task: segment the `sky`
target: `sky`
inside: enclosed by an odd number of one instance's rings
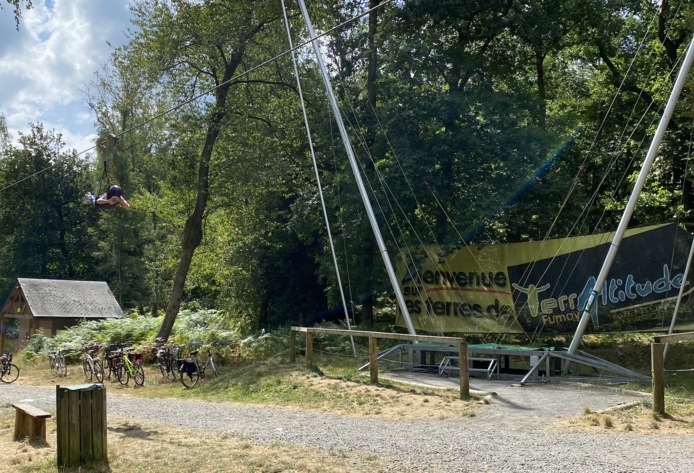
[[[73,147],[79,153],[92,148],[95,143],[95,116],[86,103],[86,91],[95,78],[95,74],[108,61],[113,48],[124,44],[127,38],[125,34],[131,17],[127,0],[33,0],[33,9],[23,9],[19,28],[17,32],[12,6],[3,1],[0,13],[0,114],[5,116],[8,129],[16,144],[19,132],[28,133],[32,123],[43,123],[45,129],[61,133],[68,149]]]

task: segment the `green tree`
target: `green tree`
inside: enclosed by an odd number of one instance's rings
[[[33,125],[29,134],[19,136],[19,148],[6,149],[4,158],[0,162],[0,182],[6,183],[3,192],[3,207],[0,213],[0,233],[5,251],[3,261],[3,285],[6,289],[16,277],[27,277],[69,279],[93,279],[95,272],[95,262],[92,256],[97,237],[92,230],[96,222],[94,210],[80,203],[87,178],[87,163],[79,159],[74,151],[63,151],[64,144],[59,134],[44,130],[43,125]]]
[[[147,71],[141,71],[143,78],[156,78],[159,89],[166,92],[175,101],[188,101],[188,106],[180,109],[201,120],[202,132],[192,134],[197,144],[196,178],[193,205],[186,220],[181,238],[181,255],[174,279],[165,318],[158,336],[167,339],[180,307],[186,280],[195,251],[202,242],[204,221],[210,196],[211,184],[210,168],[218,141],[230,124],[238,98],[230,93],[249,81],[248,77],[238,81],[235,77],[247,67],[243,64],[250,48],[258,51],[257,59],[263,56],[261,33],[281,17],[276,2],[256,2],[252,5],[238,1],[193,3],[182,1],[165,2],[153,0],[137,2],[134,6],[135,24],[139,29],[131,41],[118,53],[131,65],[136,64]]]
[[[444,254],[465,242],[516,241],[612,228],[627,197],[630,168],[671,85],[671,70],[684,47],[690,7],[674,12],[665,1],[659,10],[646,2],[459,1],[423,2],[414,0],[381,8],[322,39],[330,71],[380,224],[393,256],[403,249],[434,242]],[[113,161],[137,204],[134,213],[106,214],[100,218],[101,231],[115,228],[100,244],[101,268],[113,278],[120,267],[145,287],[123,287],[124,304],[168,305],[160,335],[167,337],[183,299],[222,305],[249,328],[311,318],[325,312],[325,304],[338,305],[338,290],[322,220],[288,54],[254,72],[251,68],[287,49],[278,3],[257,1],[252,7],[241,1],[202,2],[141,0],[135,4],[136,21],[131,43],[117,50],[99,88],[109,100],[92,100],[99,116],[101,136],[120,135],[120,147],[110,154],[100,150],[99,159]],[[300,53],[299,69],[335,241],[344,250],[355,300],[367,300],[387,286],[371,231],[338,138],[311,55]],[[677,201],[689,178],[680,159],[687,153],[686,111],[676,116],[645,205],[635,216],[638,223],[648,223],[683,210]],[[375,5],[374,1],[352,0],[338,3],[313,2],[311,14],[318,31],[325,31]],[[653,17],[661,23],[648,48],[638,46]],[[645,117],[626,141],[620,136],[631,115]],[[370,322],[368,301],[364,307],[364,322]],[[295,34],[304,28],[293,20]]]
[[[18,30],[22,12],[21,9],[24,3],[24,8],[28,9],[32,9],[32,0],[6,0],[7,4],[13,7],[17,30]],[[4,8],[0,2],[0,9]]]
[[[5,115],[0,114],[0,154],[4,153],[6,149],[8,149],[11,144],[11,137],[7,128]]]

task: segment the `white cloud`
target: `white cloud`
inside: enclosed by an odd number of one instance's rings
[[[107,42],[117,47],[125,41],[124,31],[129,27],[130,14],[126,0],[34,0],[32,9],[23,13],[19,33],[15,30],[14,19],[10,9],[0,10],[0,112],[6,116],[8,128],[16,139],[16,131],[28,131],[30,123],[41,123],[62,133],[67,146],[81,151],[93,146],[94,130],[94,117],[84,105],[84,91],[102,65],[107,62],[112,51]]]

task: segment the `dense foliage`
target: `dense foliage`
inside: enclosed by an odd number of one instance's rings
[[[153,341],[162,321],[162,317],[141,316],[135,313],[122,319],[113,319],[101,321],[84,321],[78,325],[59,332],[55,337],[49,338],[40,333],[33,335],[23,351],[24,358],[47,357],[49,353],[59,350],[65,355],[68,361],[75,362],[82,359],[86,348],[98,345],[107,349],[110,345],[129,344],[138,352],[147,356],[148,362],[152,359],[158,345]],[[286,334],[272,332],[264,333],[244,334],[217,311],[198,309],[183,309],[179,315],[170,342],[178,345],[184,354],[201,347],[213,347],[218,360],[235,361],[263,358],[285,352],[287,344]]]
[[[96,156],[86,158],[64,148],[59,137],[37,125],[14,146],[1,134],[0,282],[6,294],[16,277],[107,280],[124,308],[166,317],[152,319],[152,330],[180,337],[176,320],[182,300],[216,308],[242,332],[342,316],[339,288],[312,163],[279,1],[135,0],[131,41],[114,51],[111,62],[99,73],[87,97],[101,127]],[[612,230],[621,214],[672,85],[692,24],[692,7],[687,3],[637,1],[396,1],[351,20],[378,3],[364,0],[312,1],[310,13],[318,33],[342,25],[320,40],[370,199],[393,258],[424,244],[438,244],[444,254],[464,243],[531,240]],[[382,293],[388,282],[310,50],[299,49],[296,62],[345,296],[369,327],[374,295]],[[690,90],[684,91],[632,226],[676,220],[689,227],[694,197],[688,160],[691,143]],[[125,189],[133,210],[98,212],[79,203],[82,193],[103,191],[103,169]],[[296,4],[287,3],[294,45],[308,39]]]

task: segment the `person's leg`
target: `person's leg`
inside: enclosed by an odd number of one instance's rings
[[[89,192],[83,196],[82,203],[85,204],[90,204],[93,206],[97,205],[96,204],[97,196],[93,195]]]

